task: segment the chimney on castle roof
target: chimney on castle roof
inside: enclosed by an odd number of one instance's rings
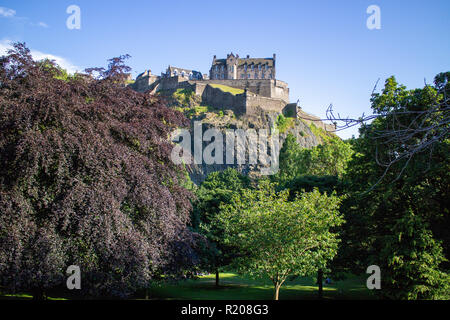
[[[248,55],[246,56],[247,60],[250,56]]]
[[[277,59],[276,58],[276,54],[274,52],[273,56],[273,60]]]

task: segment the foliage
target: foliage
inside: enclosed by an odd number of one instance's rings
[[[419,153],[407,159],[400,159],[391,165],[388,172],[379,160],[395,157],[391,150],[399,150],[404,147],[388,137],[381,139],[379,133],[392,120],[390,112],[400,109],[406,111],[401,120],[405,126],[414,125],[415,116],[407,111],[425,109],[432,103],[434,87],[426,86],[422,89],[407,90],[404,86],[399,86],[393,76],[387,80],[382,94],[375,94],[372,99],[372,107],[374,111],[387,112],[385,117],[375,119],[371,124],[364,125],[360,130],[360,138],[354,141],[355,155],[349,165],[349,169],[344,178],[347,182],[349,197],[344,201],[343,206],[347,223],[343,232],[343,244],[337,263],[348,271],[361,272],[371,264],[379,265],[383,273],[381,295],[391,298],[412,299],[428,299],[445,298],[442,291],[449,286],[448,265],[450,227],[449,214],[449,198],[450,164],[448,156],[450,149],[449,141],[445,140],[434,145],[432,154]]]
[[[29,51],[24,44],[15,44],[15,48],[0,60],[0,285],[12,291],[22,290],[40,292],[65,283],[65,271],[69,265],[77,265],[81,267],[82,289],[85,293],[122,296],[132,293],[137,287],[145,286],[152,277],[163,274],[172,275],[193,261],[196,235],[188,230],[191,193],[180,186],[183,177],[183,168],[174,164],[170,159],[172,145],[167,137],[173,128],[188,125],[187,121],[177,112],[168,108],[157,98],[135,92],[123,86],[123,81],[129,68],[122,63],[125,56],[111,59],[108,69],[92,68],[87,70],[89,75],[71,77],[60,75],[61,69],[49,62],[41,63],[33,61]]]
[[[328,261],[334,257],[337,251],[338,241],[338,233],[333,229],[342,224],[343,220],[338,211],[340,199],[334,195],[322,194],[317,190],[299,195],[292,201],[288,201],[289,193],[287,189],[276,194],[275,186],[268,183],[261,183],[257,190],[244,190],[242,196],[234,196],[231,204],[221,206],[221,212],[213,223],[224,227],[225,233],[224,243],[236,245],[241,255],[234,260],[234,264],[239,271],[255,277],[267,276],[272,280],[275,290],[275,299],[278,299],[279,289],[289,275],[304,275],[311,274],[324,267]]]
[[[326,131],[323,129],[315,125],[312,121],[309,125],[310,130],[311,130],[315,137],[316,137],[322,141],[323,142],[325,142],[336,139],[340,139],[338,137],[331,133]]]
[[[384,260],[388,267],[383,274],[383,279],[388,288],[386,296],[395,299],[450,299],[450,275],[440,270],[439,266],[445,259],[442,253],[442,248],[433,237],[432,233],[419,215],[414,214],[410,208],[402,218],[398,219],[393,226],[393,233],[384,237],[385,245],[380,253],[380,260]]]
[[[290,199],[293,199],[297,193],[304,192],[311,192],[316,188],[322,193],[332,194],[334,190],[339,194],[344,193],[344,187],[342,181],[335,176],[323,176],[305,175],[303,176],[298,176],[288,181],[284,184],[279,187],[282,189],[288,189],[290,193]]]
[[[234,195],[239,195],[242,190],[250,187],[250,181],[248,177],[243,175],[230,167],[223,171],[211,172],[199,187],[196,193],[197,198],[194,204],[192,223],[193,228],[207,238],[210,244],[209,251],[206,256],[208,259],[204,261],[206,269],[213,271],[222,266],[228,265],[235,255],[233,245],[223,245],[223,226],[211,224],[219,212],[220,205],[229,204],[232,200]]]
[[[195,92],[189,89],[179,88],[172,95],[172,96],[177,103],[178,106],[186,107],[187,106],[191,106],[194,100],[195,94]]]
[[[346,172],[348,163],[352,156],[353,152],[350,144],[339,139],[338,138],[326,141],[325,143],[309,149],[303,148],[297,143],[296,139],[292,134],[288,134],[280,151],[280,169],[276,179],[282,183],[286,183],[295,178],[304,175],[328,176],[326,175],[341,177]]]
[[[290,117],[286,118],[283,114],[281,114],[277,116],[276,127],[279,131],[280,133],[284,133],[285,132],[290,128],[292,128],[295,124],[295,119]]]

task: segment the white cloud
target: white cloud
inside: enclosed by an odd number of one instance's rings
[[[10,18],[8,17],[12,17],[15,16],[16,12],[15,10],[4,7],[0,7],[0,16]]]
[[[0,7],[0,17],[11,18],[17,21],[21,21],[22,23],[27,24],[34,27],[36,26],[46,28],[50,27],[44,22],[40,22],[36,23],[28,21],[30,20],[30,19],[26,17],[20,17],[16,16],[16,11],[12,9],[4,7]]]
[[[29,25],[35,27],[39,27],[46,28],[50,27],[44,22],[41,22],[35,23],[30,22]]]
[[[68,72],[72,74],[78,71],[82,70],[81,68],[72,64],[68,59],[58,56],[36,50],[30,48],[31,54],[34,60],[39,60],[46,59],[54,60],[56,64],[57,64]],[[0,40],[0,55],[5,55],[9,49],[12,49],[12,41],[8,40]]]

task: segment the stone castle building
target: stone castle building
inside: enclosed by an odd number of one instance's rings
[[[201,97],[201,105],[207,105],[222,110],[232,110],[236,115],[248,114],[259,114],[259,110],[279,112],[286,115],[304,119],[310,116],[312,121],[318,121],[312,115],[308,115],[302,111],[298,104],[289,102],[289,91],[288,84],[276,78],[276,54],[271,58],[242,58],[230,52],[225,59],[217,59],[215,55],[209,72],[209,76],[198,71],[170,66],[160,76],[154,75],[148,70],[140,74],[131,86],[135,90],[141,92],[148,92],[152,94],[159,92],[170,94],[181,88],[192,90],[197,96]],[[226,90],[222,90],[223,86],[242,90],[242,93],[234,94]],[[323,127],[329,131],[333,131],[334,127]]]
[[[169,65],[167,69],[166,68],[166,72],[161,74],[161,77],[166,78],[174,77],[178,76],[189,79],[190,80],[203,80],[204,78],[201,72],[193,70],[185,69],[183,68],[173,67]]]
[[[214,80],[237,79],[275,79],[275,66],[276,56],[274,53],[272,58],[250,58],[248,54],[246,58],[240,58],[239,55],[235,55],[232,53],[227,55],[227,59],[217,59],[214,55],[210,73],[210,79]]]

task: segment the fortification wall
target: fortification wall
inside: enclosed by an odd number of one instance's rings
[[[325,123],[318,117],[305,112],[300,107],[297,113],[297,119],[301,119],[308,124],[312,123],[317,127],[321,128],[326,131],[331,132],[335,132],[336,129],[334,125]]]
[[[202,104],[204,104],[218,109],[227,110],[232,110],[235,114],[239,115],[245,113],[245,104],[246,98],[244,94],[234,95],[228,92],[224,92],[218,88],[215,88],[209,85],[199,84],[201,85],[196,84],[195,86],[196,92],[201,90]]]
[[[160,90],[175,90],[183,86],[181,84],[187,80],[183,77],[179,76],[175,76],[173,77],[168,77],[166,78],[164,77],[160,79]]]
[[[160,77],[155,75],[145,75],[147,76],[142,76],[137,78],[136,80],[131,86],[133,89],[139,92],[144,92],[153,88],[157,83]]]
[[[227,86],[244,90],[246,89],[251,92],[259,95],[265,97],[283,99],[287,104],[289,101],[289,89],[287,83],[279,80],[265,79],[227,79],[225,80],[207,80],[189,81],[189,83],[194,84],[204,85],[211,84],[221,84]]]
[[[246,114],[257,114],[259,108],[264,109],[262,110],[269,111],[282,112],[286,105],[286,102],[282,100],[274,98],[265,97],[257,95],[247,92],[245,99],[245,110]]]
[[[271,87],[271,93],[270,97],[284,100],[287,103],[289,103],[289,91],[288,84],[282,81],[278,80],[270,80],[273,81],[273,85]]]
[[[297,103],[288,103],[283,110],[283,114],[286,116],[291,117],[296,117],[298,108]]]

